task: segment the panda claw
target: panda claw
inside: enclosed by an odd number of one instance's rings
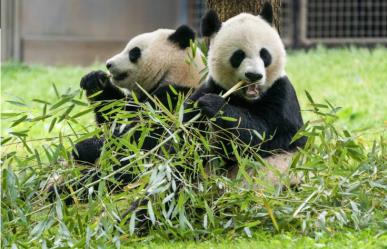
[[[221,108],[222,108],[225,103],[225,100],[221,97],[219,95],[213,94],[207,94],[198,99],[198,106],[202,111],[203,114],[210,118],[216,115]]]
[[[89,73],[82,77],[80,84],[80,87],[85,90],[88,95],[92,94],[98,91],[105,89],[109,83],[109,76],[104,72],[100,70],[96,71],[93,71]]]

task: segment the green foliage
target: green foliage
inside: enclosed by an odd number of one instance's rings
[[[329,49],[322,47],[305,52],[299,51],[290,51],[286,68],[288,74],[295,86],[297,93],[301,93],[308,90],[318,103],[327,100],[342,108],[338,114],[340,118],[338,122],[340,126],[355,129],[375,127],[376,126],[381,127],[387,116],[387,101],[382,93],[387,92],[387,73],[385,69],[387,66],[387,60],[384,59],[387,53],[387,49],[383,47],[379,47],[374,49],[361,49],[353,47],[346,49]],[[304,95],[299,94],[301,105],[304,109],[308,102]],[[303,117],[307,120],[310,118],[306,112]]]
[[[126,113],[116,112],[115,126],[134,116],[140,118],[135,129],[143,133],[139,141],[131,141],[129,133],[118,139],[112,138],[108,127],[96,129],[90,117],[93,106],[88,106],[79,90],[64,90],[55,83],[43,91],[53,93],[49,96],[44,93],[39,97],[9,99],[2,115],[3,122],[9,129],[3,130],[1,159],[2,217],[2,244],[7,247],[114,247],[127,246],[140,241],[144,247],[167,248],[173,246],[165,242],[170,239],[221,240],[245,237],[253,240],[239,239],[233,242],[222,242],[220,246],[224,248],[233,247],[250,248],[259,240],[266,248],[345,247],[352,245],[364,248],[384,245],[385,240],[387,200],[385,196],[387,186],[386,177],[387,144],[383,124],[374,124],[373,129],[356,130],[343,128],[342,122],[346,119],[341,110],[329,102],[313,99],[314,94],[299,92],[308,122],[299,134],[309,137],[307,146],[294,157],[289,176],[282,177],[280,186],[267,185],[259,174],[261,168],[267,166],[258,155],[251,156],[251,149],[242,146],[235,142],[234,149],[240,169],[235,180],[228,179],[221,170],[222,163],[212,145],[211,141],[220,139],[217,133],[208,131],[204,137],[190,123],[181,124],[183,96],[180,97],[180,103],[174,111],[167,107],[152,108],[149,104],[142,104],[139,113]],[[104,135],[107,141],[99,161],[99,168],[102,174],[102,180],[90,180],[82,189],[73,191],[74,205],[66,206],[61,195],[54,203],[48,203],[45,188],[51,178],[60,175],[69,187],[80,178],[82,168],[74,165],[69,153],[74,144],[84,138]],[[131,213],[123,220],[119,220],[135,198],[148,196],[150,192],[153,196],[143,208],[154,225],[146,237],[138,237],[136,233],[142,224],[136,218],[136,213]],[[138,180],[124,188],[124,192],[112,194],[108,188],[109,182],[115,182],[113,175],[119,171],[112,168],[122,155],[130,161],[120,171],[137,172]],[[5,66],[6,80],[16,79],[32,69],[33,75],[50,74],[46,70],[60,70],[40,67],[33,69],[27,66],[10,64]],[[142,140],[149,135],[156,124],[162,125],[165,131],[156,148],[148,152],[140,151]],[[329,57],[330,50],[319,49],[316,53],[328,60],[339,60],[337,54],[341,55],[349,52],[339,50]],[[206,242],[200,245],[181,242],[173,247],[217,247],[217,242]],[[295,188],[291,186],[292,176],[304,174],[303,182]],[[176,153],[170,154],[165,146],[172,145],[177,147]],[[295,54],[290,60],[306,59],[303,54]],[[211,166],[203,165],[204,158],[212,158]],[[371,54],[386,54],[384,49],[375,49]],[[113,102],[108,109],[114,106],[119,110],[123,103]],[[336,242],[329,242],[330,233],[336,234]],[[349,93],[338,101],[351,100]],[[367,57],[367,52],[356,50],[361,55]],[[359,123],[368,125],[370,121],[364,120]],[[84,204],[79,200],[84,197],[88,200]],[[386,106],[385,100],[376,104]],[[364,99],[363,105],[372,105]],[[374,74],[386,74],[380,70]],[[182,174],[181,169],[191,174]],[[377,116],[378,122],[384,119]]]

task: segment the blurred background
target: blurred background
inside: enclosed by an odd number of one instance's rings
[[[181,24],[186,23],[198,30],[199,26],[199,21],[206,9],[204,0],[50,0],[1,0],[1,58],[2,62],[10,60],[28,63],[51,65],[89,65],[98,61],[104,61],[113,54],[119,52],[132,37],[140,33],[151,31],[161,27],[166,28],[174,28]],[[323,44],[327,46],[336,46],[354,44],[364,46],[387,45],[387,0],[283,0],[280,32],[285,44],[289,48],[303,48]]]

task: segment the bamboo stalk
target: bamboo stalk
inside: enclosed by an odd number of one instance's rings
[[[236,84],[225,93],[222,96],[222,98],[226,98],[234,92],[240,89],[245,82],[244,81],[240,81]]]
[[[105,180],[126,169],[130,167],[136,161],[144,159],[155,152],[164,145],[176,135],[182,131],[185,130],[186,127],[200,118],[201,114],[199,113],[194,117],[186,123],[181,125],[175,132],[146,153],[136,158],[128,164],[99,179],[94,181],[75,191],[71,193],[62,199],[70,198],[68,197],[75,195],[81,191],[100,182],[101,180]],[[232,87],[226,93],[222,95],[222,98],[226,98],[234,92],[238,90],[244,83],[244,81],[240,81]],[[51,203],[41,208],[31,212],[25,215],[26,217],[44,210],[54,205],[56,203]],[[16,221],[20,219],[19,217],[14,220],[15,221]]]

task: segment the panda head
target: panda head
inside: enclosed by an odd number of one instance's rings
[[[286,57],[284,46],[280,38],[278,33],[272,25],[273,19],[273,13],[271,4],[267,3],[263,7],[261,13],[257,16],[245,13],[242,13],[222,23],[219,19],[218,15],[212,10],[208,11],[202,20],[201,26],[203,36],[208,37],[210,41],[208,60],[209,76],[213,78],[222,88],[228,90],[238,82],[242,80],[247,84],[236,93],[249,101],[255,100],[272,85],[274,81],[285,74],[284,68]]]
[[[200,55],[197,55],[193,63],[187,63],[187,55],[190,44],[190,40],[194,40],[195,34],[193,30],[186,25],[182,25],[177,30],[161,29],[148,33],[144,33],[137,36],[130,40],[122,52],[107,60],[106,66],[112,76],[113,83],[125,89],[132,90],[137,94],[142,94],[141,90],[137,88],[137,83],[148,92],[150,92],[161,84],[168,83],[173,83],[184,86],[194,88],[198,86],[200,80],[200,76],[199,72],[204,68]]]

